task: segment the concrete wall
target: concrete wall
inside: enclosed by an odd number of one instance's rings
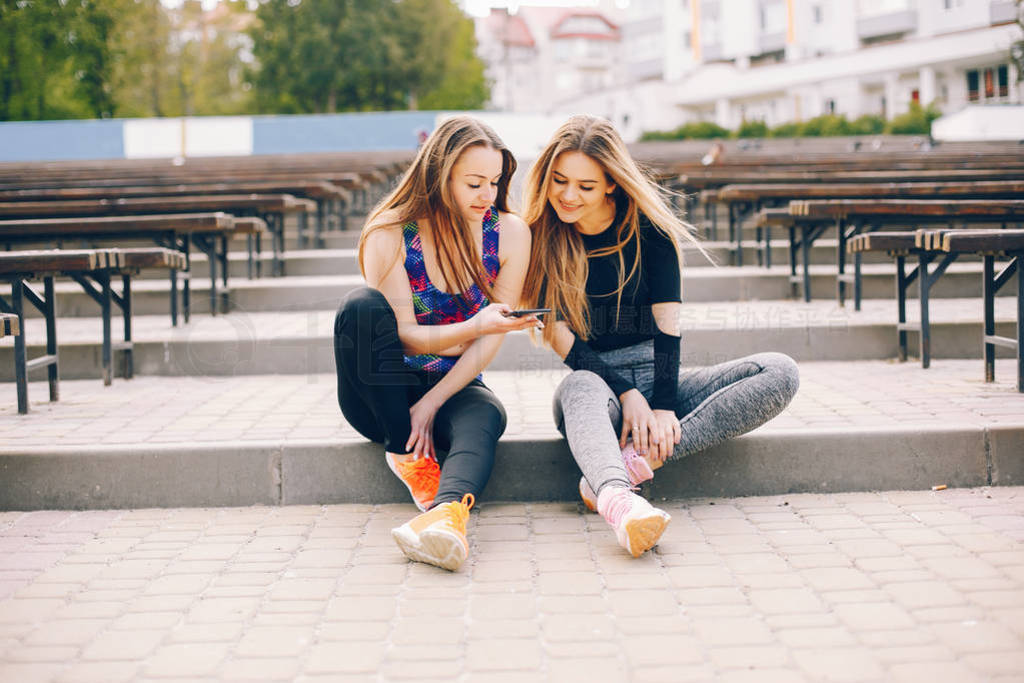
[[[135,158],[153,158],[344,151],[416,149],[418,130],[432,131],[440,114],[436,112],[381,112],[299,116],[209,117],[23,122],[0,122],[0,161],[33,161]]]

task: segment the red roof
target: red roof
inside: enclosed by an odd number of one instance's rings
[[[535,47],[535,41],[529,28],[523,18],[517,15],[509,15],[506,10],[492,8],[491,12],[487,19],[487,26],[495,39],[509,45],[528,47]]]

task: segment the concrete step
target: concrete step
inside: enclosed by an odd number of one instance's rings
[[[334,309],[347,292],[364,284],[359,274],[292,276],[276,278],[267,276],[251,280],[236,277],[230,280],[230,299],[232,310],[253,312],[260,311],[294,311]],[[771,268],[722,266],[714,268],[689,268],[683,273],[683,294],[687,303],[730,302],[784,300],[793,292],[788,266],[775,266]],[[954,263],[932,289],[933,299],[981,296],[981,263]],[[169,311],[170,282],[166,277],[158,279],[139,279],[133,282],[133,304],[136,315],[164,314]],[[98,305],[74,282],[62,282],[57,285],[58,314],[63,317],[96,316],[99,311]],[[868,299],[891,299],[894,295],[895,266],[891,264],[870,264],[863,268],[863,298]],[[834,298],[836,290],[836,266],[811,266],[812,295],[820,299]],[[198,314],[210,311],[209,278],[193,278],[191,289],[193,312]],[[1015,283],[1002,287],[1001,296],[1009,296],[1015,289]],[[27,315],[34,317],[37,313],[32,309]],[[916,286],[909,295],[916,296]]]
[[[288,276],[358,275],[357,248],[348,248],[301,249],[285,250],[285,271]],[[705,242],[703,246],[711,260],[692,246],[685,248],[683,253],[685,267],[700,268],[731,264],[731,246],[723,242]],[[814,265],[836,264],[836,240],[822,240],[812,248],[811,258]],[[229,253],[230,278],[248,278],[248,252],[242,247]],[[785,242],[775,241],[772,246],[772,260],[775,265],[788,264],[788,247]],[[744,264],[757,269],[760,252],[755,243],[749,242],[744,245]],[[205,254],[197,253],[192,256],[193,272],[197,275],[208,274],[208,261]],[[269,276],[272,266],[272,255],[267,246],[257,260],[262,263],[262,273]],[[891,259],[884,253],[867,254],[864,263],[882,264],[891,263]],[[139,274],[142,279],[167,279],[166,271],[150,270]]]
[[[335,309],[331,309],[285,312],[234,312],[221,316],[196,315],[189,324],[173,328],[167,315],[137,316],[133,323],[134,365],[137,375],[215,377],[270,374],[309,375],[334,371],[333,328]],[[894,301],[868,300],[860,313],[825,300],[806,303],[789,301],[689,303],[682,308],[684,365],[706,365],[766,350],[781,351],[801,361],[843,361],[889,359],[897,357],[896,308]],[[981,358],[982,308],[980,299],[934,299],[930,308],[933,359]],[[99,378],[102,327],[98,318],[65,318],[57,320],[61,378]],[[563,365],[552,351],[532,345],[527,332],[508,334],[491,367],[496,370],[556,370]],[[1015,298],[1002,297],[996,300],[997,332],[1015,337]],[[25,321],[30,358],[43,353],[46,333],[41,319]],[[0,339],[0,379],[13,379],[13,340]],[[114,320],[114,338],[124,338],[120,320]],[[917,334],[909,334],[910,352],[916,356]],[[907,319],[919,320],[918,310],[910,305]],[[1000,348],[999,357],[1009,357],[1010,350]]]
[[[409,502],[404,487],[386,471],[380,446],[367,442],[345,423],[336,404],[334,377],[328,373],[290,376],[162,378],[142,377],[105,387],[95,381],[64,381],[60,402],[47,403],[44,383],[30,385],[31,413],[16,416],[13,385],[0,384],[0,477],[0,510]],[[914,365],[873,362],[802,363],[802,389],[785,412],[756,431],[660,469],[645,492],[652,499],[898,489],[917,490],[941,484],[952,487],[1024,483],[1024,397],[1012,387],[1010,362],[999,361],[996,384],[983,384],[977,361],[947,361],[925,371]],[[481,501],[575,501],[579,472],[551,420],[550,399],[564,372],[487,372],[485,379],[505,405],[509,424],[499,446],[497,463]]]

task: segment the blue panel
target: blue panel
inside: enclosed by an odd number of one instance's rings
[[[77,120],[71,121],[0,122],[0,161],[88,160],[95,159],[123,158],[123,122],[119,120]]]
[[[422,129],[429,133],[433,130],[437,112],[411,112],[350,113],[321,115],[263,116],[253,118],[253,154],[306,153],[342,151],[383,150],[415,150],[417,146],[417,132]]]

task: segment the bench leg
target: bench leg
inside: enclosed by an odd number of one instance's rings
[[[170,281],[170,312],[172,327],[176,327],[178,323],[178,289],[177,285],[178,281],[178,270],[172,268],[169,273]]]
[[[246,236],[247,242],[247,279],[252,280],[254,276],[254,236],[250,234]]]
[[[55,360],[47,366],[50,402],[59,400],[59,378],[57,358],[56,313],[56,301],[53,275],[44,278],[44,289],[46,328],[46,353]]]
[[[23,280],[16,279],[11,282],[12,290],[12,310],[18,316],[19,326],[19,334],[15,336],[14,342],[15,352],[15,373],[17,392],[18,413],[27,414],[29,408],[27,388],[27,353],[25,339],[25,332],[23,306]]]
[[[767,225],[763,227],[764,237],[764,256],[763,260],[766,268],[770,269],[772,265],[771,244],[772,235],[771,234],[772,231],[771,226]]]
[[[1016,341],[1017,363],[1017,388],[1018,392],[1024,393],[1024,352],[1021,351],[1024,346],[1024,254],[1019,253],[1013,258],[1016,265],[1017,288],[1017,334]]]
[[[105,272],[95,276],[100,282],[102,290],[101,310],[103,334],[101,360],[103,383],[106,387],[112,384],[112,352],[111,295],[110,274]]]
[[[191,268],[191,236],[187,235],[183,241],[183,250],[186,261],[185,274],[182,291],[182,311],[185,324],[188,324],[190,320],[190,292]]]
[[[809,267],[810,265],[810,244],[809,234],[812,228],[802,227],[801,230],[802,234],[801,241],[801,255],[803,271],[803,293],[805,302],[811,302],[811,279]]]
[[[846,289],[846,283],[843,278],[846,268],[846,253],[845,238],[846,230],[845,221],[840,218],[837,222],[836,228],[837,232],[837,300],[840,307],[845,307]]]
[[[995,345],[988,340],[995,334],[994,310],[995,283],[994,268],[994,255],[983,255],[983,284],[984,334],[985,342],[983,346],[985,382],[989,383],[994,382]]]
[[[796,271],[797,253],[797,245],[796,230],[794,226],[788,227],[788,254],[790,270],[790,297],[796,299],[798,294],[797,289],[797,275]]]
[[[907,359],[907,331],[902,327],[906,322],[906,297],[907,279],[905,271],[905,258],[901,256],[896,256],[896,287],[898,323],[897,328],[898,360],[904,363]]]
[[[932,256],[925,254],[919,254],[918,274],[920,317],[919,346],[919,355],[922,368],[926,369],[930,367],[930,325],[929,314],[930,280],[928,272],[928,265],[932,260]]]
[[[219,240],[219,253],[218,258],[220,263],[222,287],[221,304],[223,313],[228,313],[230,309],[229,267],[229,250],[228,237],[225,233],[214,239]]]
[[[123,350],[122,362],[123,364],[123,377],[130,380],[133,376],[132,318],[131,290],[130,275],[122,275],[122,312],[124,331],[124,340],[127,346]]]

